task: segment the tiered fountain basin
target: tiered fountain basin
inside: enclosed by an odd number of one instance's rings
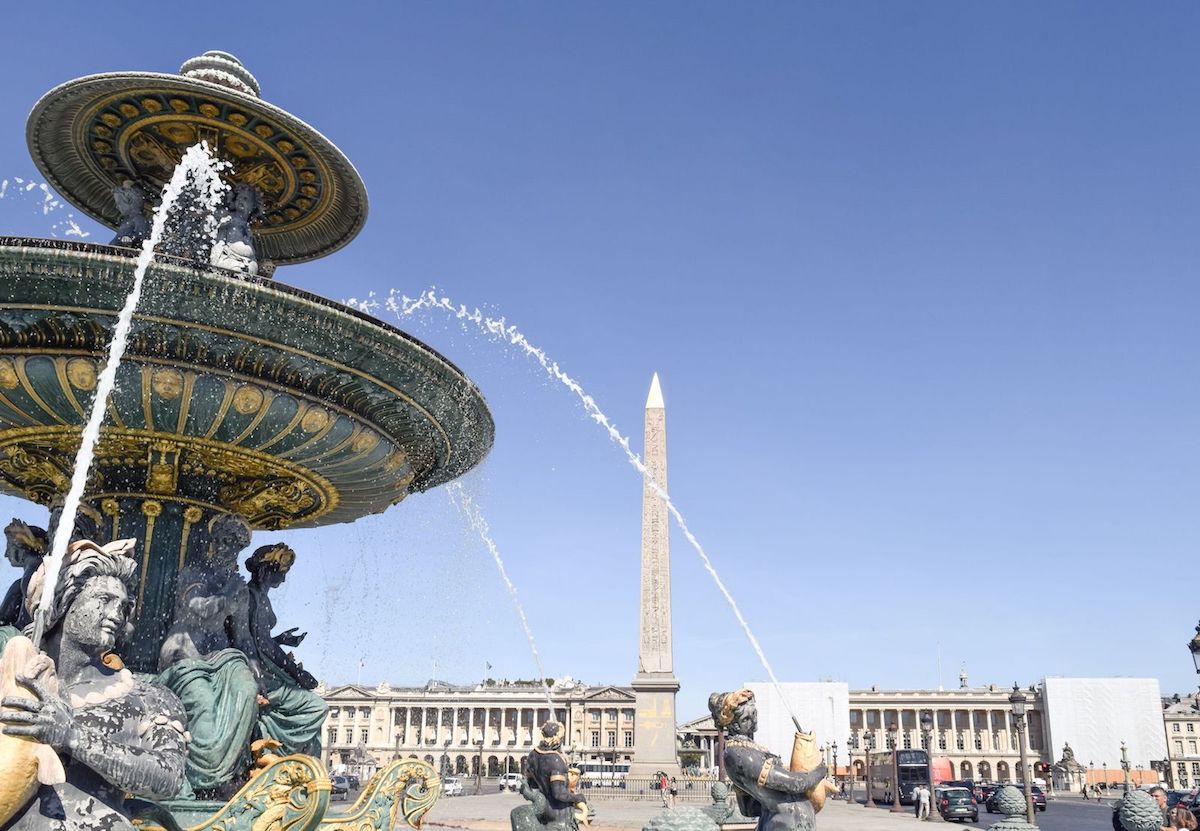
[[[271,280],[252,278],[188,262],[158,260],[151,264],[101,436],[84,501],[102,536],[143,540],[134,637],[122,653],[133,669],[153,671],[164,635],[172,623],[177,575],[184,565],[207,557],[208,525],[220,513],[237,513],[257,529],[303,528],[345,522],[382,511],[413,493],[450,481],[480,463],[491,447],[495,427],[481,393],[454,364],[411,336],[348,307]],[[137,251],[100,245],[31,238],[0,238],[0,490],[49,506],[67,492],[76,452],[117,313],[131,288]]]

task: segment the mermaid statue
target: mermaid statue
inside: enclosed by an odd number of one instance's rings
[[[10,638],[0,668],[7,681],[0,706],[1,737],[7,742],[0,757],[6,774],[0,781],[0,826],[7,831],[96,831],[134,831],[126,806],[127,795],[161,800],[177,793],[183,780],[188,737],[182,705],[169,690],[143,683],[132,675],[111,651],[126,630],[138,565],[130,554],[137,541],[121,540],[102,546],[84,539],[70,544],[46,620],[44,654],[38,654],[26,637]],[[44,566],[29,580],[25,610],[31,614],[41,594]],[[37,777],[13,775],[9,764],[37,770]],[[22,666],[9,676],[18,660]]]
[[[752,740],[757,727],[757,712],[753,692],[747,688],[733,692],[712,694],[709,699],[709,707],[716,726],[726,729],[726,737],[723,757],[726,773],[735,789],[739,808],[746,817],[758,817],[757,831],[811,831],[815,826],[815,811],[811,796],[814,791],[823,788],[827,770],[823,763],[806,772],[794,772],[781,762],[780,757]]]
[[[522,783],[521,794],[531,804],[518,806],[510,812],[511,831],[573,831],[578,828],[580,814],[586,819],[586,798],[571,789],[569,764],[561,749],[566,729],[558,721],[550,721],[541,726],[542,741],[524,760],[525,779]]]
[[[22,576],[13,582],[0,604],[0,626],[9,626],[21,631],[32,620],[25,606],[25,595],[30,580],[40,565],[48,549],[48,536],[44,529],[31,526],[15,517],[4,530],[6,545],[5,556],[11,565],[22,570]]]

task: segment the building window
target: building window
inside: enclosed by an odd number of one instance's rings
[[[928,750],[929,742],[928,737],[922,735],[921,744],[921,748],[924,750]]]
[[[977,734],[974,739],[974,744],[975,750],[979,751],[983,751],[983,741],[981,736]]]
[[[1197,755],[1197,740],[1188,740],[1188,751],[1190,755]]]
[[[1193,775],[1200,775],[1200,762],[1193,762],[1191,766],[1191,771]]]
[[[1187,723],[1187,727],[1186,728],[1187,732],[1195,732],[1194,727],[1195,729],[1195,727],[1194,723]]]
[[[911,737],[906,733],[904,736],[902,744],[904,749],[911,749]]]
[[[597,729],[590,732],[591,747],[600,747],[600,733]]]
[[[332,745],[336,744],[337,738],[337,730],[334,728],[328,730],[327,735],[328,736],[327,743],[332,746]]]
[[[616,731],[611,730],[606,733],[607,743],[608,748],[616,748]]]
[[[600,710],[590,710],[589,713],[589,717],[591,721],[600,721]]]
[[[368,707],[363,707],[360,711],[361,716],[364,718],[369,718],[371,714],[371,709]]]
[[[635,716],[634,710],[630,709],[623,709],[622,712],[622,718],[628,720],[632,721]]]
[[[1179,723],[1173,723],[1172,726],[1172,732],[1180,732],[1180,727]]]
[[[369,740],[369,732],[368,728],[362,728],[360,731],[360,740],[363,745],[367,744]]]
[[[352,729],[345,729],[345,738],[344,743],[348,745],[353,744],[353,733]]]
[[[1174,743],[1176,755],[1183,755],[1183,744],[1182,740],[1175,740]]]
[[[947,750],[947,743],[944,736],[939,738],[938,745],[940,750]]]
[[[624,748],[633,748],[633,732],[628,730],[624,732]]]
[[[335,707],[329,709],[329,718],[337,718],[339,715],[339,708]]]
[[[956,744],[957,749],[961,751],[965,749],[965,744],[963,736],[961,734],[957,737]],[[900,783],[903,784],[903,782]]]

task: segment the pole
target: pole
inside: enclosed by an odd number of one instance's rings
[[[478,747],[475,794],[479,795],[481,792],[482,766],[482,755],[484,744],[484,740],[480,740]]]
[[[1020,753],[1020,761],[1026,804],[1026,820],[1029,825],[1034,825],[1034,809],[1032,799],[1030,771],[1028,767],[1025,743],[1025,719],[1023,714],[1016,718]]]
[[[873,766],[871,765],[870,752],[873,748],[874,744],[873,732],[870,737],[866,740],[864,748],[864,780],[866,788],[866,800],[864,804],[865,808],[873,808],[877,806],[873,800]]]
[[[889,728],[889,732],[892,745],[893,775],[892,783],[893,803],[890,812],[895,813],[900,813],[904,811],[900,801],[900,785],[898,759],[897,724],[893,723]]]
[[[1127,745],[1122,741],[1120,746],[1121,752],[1121,766],[1123,770],[1124,780],[1123,791],[1127,794],[1130,790],[1130,765],[1127,753]]]
[[[932,758],[932,751],[931,730],[923,729],[922,733],[925,740],[927,759],[927,786],[929,790],[930,806],[928,821],[935,822],[943,822],[940,811],[936,806],[936,802],[933,775]]]
[[[847,742],[848,763],[847,780],[848,784],[847,791],[847,803],[851,804],[855,801],[854,794],[855,781],[853,764],[854,758],[854,738],[853,734]]]

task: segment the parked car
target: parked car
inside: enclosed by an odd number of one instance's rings
[[[347,800],[349,792],[349,780],[344,776],[335,776],[331,778],[330,800]]]
[[[506,790],[515,792],[519,790],[523,778],[520,773],[506,773],[501,776],[499,780],[499,790],[502,791]]]
[[[351,774],[347,774],[346,777],[349,783],[350,789],[356,791],[361,788],[360,779],[357,775]]]
[[[938,787],[937,792],[937,808],[943,819],[969,820],[971,822],[978,822],[978,807],[971,790],[965,787]]]
[[[446,796],[461,796],[464,792],[464,788],[460,778],[453,776],[449,776],[443,779],[442,788],[442,793]]]
[[[978,804],[986,805],[988,801],[995,791],[999,789],[1000,785],[993,783],[984,783],[976,786],[976,791],[975,795]]]

